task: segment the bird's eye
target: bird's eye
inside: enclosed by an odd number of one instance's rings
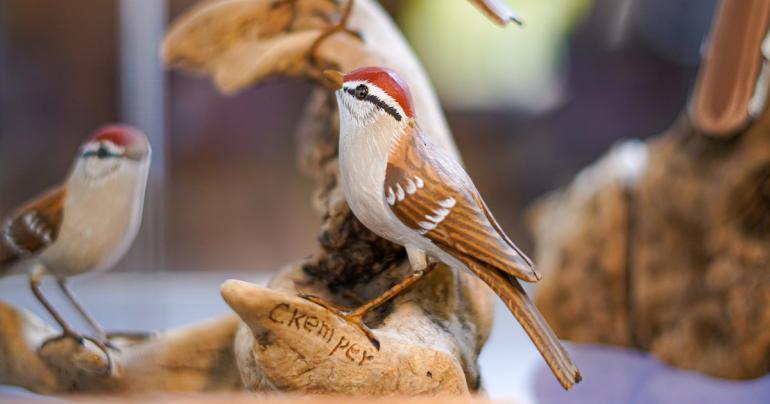
[[[368,88],[366,85],[360,84],[362,85],[357,86],[355,90],[355,97],[360,100],[361,100],[365,99],[368,94]]]
[[[110,156],[110,153],[106,146],[102,145],[103,146],[100,146],[96,153],[96,154],[98,158],[103,159]]]

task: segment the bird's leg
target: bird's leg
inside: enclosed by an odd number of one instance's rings
[[[142,332],[106,332],[90,314],[86,311],[84,307],[75,296],[69,287],[68,281],[64,278],[57,278],[57,284],[64,295],[70,302],[76,310],[87,323],[94,333],[95,337],[103,341],[106,346],[115,350],[119,350],[110,340],[110,338],[126,338],[132,340],[139,340],[146,339],[152,336],[152,333]]]
[[[64,279],[60,278],[56,280],[60,289],[76,310],[87,323],[94,333],[95,337],[106,340],[106,334],[103,329],[95,320],[84,308],[76,298],[69,288],[67,281]]]
[[[34,269],[30,277],[30,286],[32,293],[59,325],[62,329],[64,335],[72,337],[82,343],[82,337],[76,332],[72,328],[54,308],[52,304],[49,302],[40,289],[40,283],[45,275],[45,270],[41,267],[39,267]]]
[[[400,282],[382,294],[353,310],[347,309],[326,301],[317,296],[302,294],[299,296],[321,306],[343,319],[360,330],[364,333],[376,349],[380,350],[380,343],[369,328],[363,322],[364,316],[369,312],[376,309],[399,295],[408,289],[435,268],[436,264],[428,265],[423,253],[422,255],[423,259],[422,263],[417,263],[417,267],[413,266],[414,270],[412,274],[405,278]],[[410,263],[412,257],[410,253]]]
[[[59,325],[62,329],[62,335],[46,340],[41,347],[49,343],[65,338],[71,338],[83,345],[85,340],[92,341],[104,354],[107,361],[107,373],[111,372],[112,366],[112,359],[107,346],[102,339],[83,335],[74,330],[64,319],[43,294],[40,288],[40,284],[47,271],[41,266],[37,266],[30,275],[30,288],[33,294]]]
[[[339,22],[324,30],[319,36],[311,45],[308,52],[309,61],[311,66],[320,69],[316,53],[321,44],[329,37],[334,34],[341,31],[349,34],[359,39],[362,39],[362,35],[358,32],[350,29],[346,26],[351,14],[355,0],[349,0],[341,15]]]

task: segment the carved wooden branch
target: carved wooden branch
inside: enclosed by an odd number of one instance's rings
[[[238,325],[237,317],[230,316],[167,332],[144,342],[116,341],[121,351],[113,355],[113,372],[106,375],[107,364],[102,352],[88,341],[82,346],[70,339],[57,340],[41,346],[43,342],[59,333],[31,313],[0,302],[0,384],[17,385],[41,394],[58,394],[79,392],[92,394],[137,393],[156,391],[194,392],[241,389],[241,383],[234,361],[232,345]]]

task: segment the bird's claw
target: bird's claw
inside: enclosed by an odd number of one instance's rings
[[[61,340],[67,339],[71,339],[83,347],[85,344],[85,340],[84,336],[80,335],[81,334],[66,332],[66,331],[61,334],[57,336],[46,339],[41,345],[41,349],[47,345]]]
[[[363,323],[363,313],[356,310],[351,310],[327,301],[317,296],[308,294],[301,294],[298,296],[322,307],[348,323],[362,332],[367,338],[376,350],[380,351],[380,343],[372,331]]]
[[[89,341],[95,345],[104,355],[107,363],[103,373],[106,374],[112,374],[113,362],[110,350],[120,352],[119,348],[106,338],[102,337],[94,337],[82,334],[69,330],[65,330],[62,334],[45,340],[41,346],[41,350],[46,346],[51,343],[65,339],[71,339],[78,343],[81,346],[85,347],[85,341]]]

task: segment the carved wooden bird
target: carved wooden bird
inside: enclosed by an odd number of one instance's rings
[[[144,134],[129,126],[113,125],[98,130],[90,140],[83,145],[66,182],[29,202],[0,222],[0,275],[7,275],[25,270],[30,272],[30,287],[35,296],[62,328],[62,337],[74,338],[82,343],[84,339],[91,341],[104,351],[110,361],[107,348],[111,346],[104,331],[77,301],[67,285],[67,278],[83,273],[110,269],[127,252],[139,229],[150,162],[150,145]],[[39,283],[45,274],[53,275],[64,294],[93,330],[95,336],[84,336],[74,331],[41,292]]]
[[[467,270],[476,275],[496,292],[522,325],[562,385],[567,389],[581,380],[580,373],[555,335],[522,288],[516,278],[530,282],[540,279],[531,261],[506,235],[496,221],[471,180],[459,163],[422,131],[416,117],[408,87],[393,70],[368,66],[343,75],[339,72],[325,71],[327,78],[336,85],[340,116],[339,157],[341,183],[348,203],[356,217],[369,229],[380,236],[405,247],[415,273],[381,296],[352,311],[345,310],[314,296],[304,297],[329,309],[363,331],[377,348],[379,344],[372,332],[362,322],[363,315],[399,294],[418,280],[435,265],[428,265],[428,256],[454,268]]]

